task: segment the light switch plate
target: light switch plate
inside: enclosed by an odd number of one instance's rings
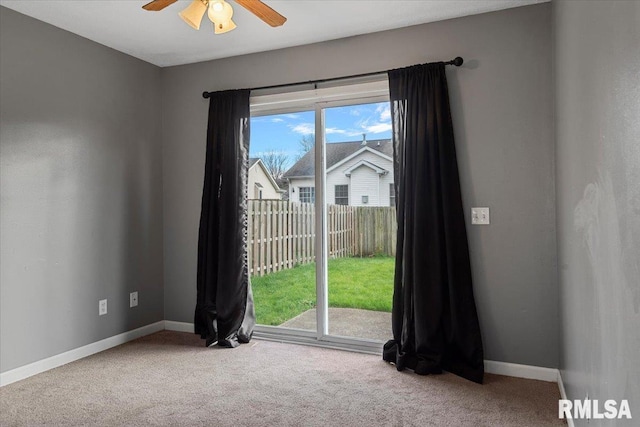
[[[490,221],[489,208],[487,207],[477,207],[471,209],[471,217],[473,225],[489,225]]]
[[[130,295],[130,308],[135,307],[138,305],[138,293],[137,291],[135,292],[131,292]]]

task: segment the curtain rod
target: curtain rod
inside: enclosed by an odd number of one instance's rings
[[[371,72],[341,77],[337,77],[315,80],[306,81],[291,83],[273,85],[251,88],[251,90],[260,90],[273,89],[294,86],[308,84],[312,84],[316,85],[322,83],[355,78],[367,77],[386,73],[390,70],[385,70],[383,71]],[[445,65],[454,65],[459,68],[463,63],[463,57],[456,57],[455,59],[442,63]],[[205,99],[210,97],[210,94],[215,93],[205,91],[202,95]]]

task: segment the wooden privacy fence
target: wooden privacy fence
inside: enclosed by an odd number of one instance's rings
[[[274,200],[249,200],[248,209],[248,245],[250,274],[262,276],[269,273],[292,268],[298,264],[309,263],[315,261],[315,212],[313,204]],[[329,257],[335,258],[342,257],[380,255],[395,256],[396,230],[395,207],[360,207],[337,205],[328,205],[327,221]]]

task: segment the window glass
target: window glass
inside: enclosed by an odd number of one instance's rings
[[[299,191],[300,193],[299,198],[300,196],[300,202],[303,203],[315,203],[315,187],[300,187]]]
[[[249,263],[258,324],[291,329],[287,334],[300,329],[337,337],[342,341],[352,337],[383,342],[389,337],[395,254],[395,209],[389,206],[396,197],[389,186],[393,178],[390,110],[387,78],[377,82],[251,97],[252,106],[250,155],[252,164],[260,160],[269,174],[259,173],[249,177],[249,185],[260,184],[262,193],[256,191],[256,200],[250,200],[248,210]],[[318,161],[314,148],[317,144],[325,159]],[[324,274],[316,274],[316,261],[320,269]],[[319,199],[316,205],[316,187]]]
[[[338,205],[348,205],[349,198],[348,195],[348,185],[336,185],[335,188],[335,204]]]

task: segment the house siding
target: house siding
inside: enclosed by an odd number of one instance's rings
[[[259,182],[262,186],[262,199],[274,199],[281,200],[281,193],[273,185],[271,181],[260,165],[257,163],[249,169],[248,184],[248,199],[259,199],[259,197],[255,191],[255,184]]]
[[[335,203],[335,185],[349,185],[349,205],[356,206],[389,206],[389,184],[393,182],[393,166],[391,161],[371,152],[364,152],[350,160],[330,171],[327,176],[327,188],[326,190],[328,203]],[[368,167],[362,166],[352,171],[351,177],[345,176],[345,171],[362,160],[365,160],[378,166],[388,171],[388,173],[379,177],[377,173]],[[369,202],[366,204],[362,204],[362,195],[369,195]]]
[[[377,173],[369,167],[364,166],[360,166],[351,173],[351,185],[350,204],[354,206],[378,206],[380,198],[380,187],[379,183],[380,179]],[[368,197],[368,201],[363,203],[362,197],[364,196]]]
[[[335,204],[335,185],[348,185],[349,205],[351,205],[352,195],[352,190],[351,185],[350,178],[345,175],[341,170],[331,171],[327,176],[326,185],[327,202],[331,204]]]
[[[293,202],[299,202],[299,187],[315,187],[315,181],[313,177],[308,177],[310,178],[306,178],[292,179],[290,180],[289,193],[289,200]]]
[[[326,201],[331,204],[335,204],[335,185],[349,185],[349,205],[356,206],[362,206],[362,195],[369,195],[369,202],[364,206],[390,206],[389,184],[393,183],[393,162],[375,153],[366,151],[338,166],[327,174],[326,187]],[[299,202],[299,187],[315,187],[315,178],[290,178],[289,201]],[[390,172],[379,177],[377,173],[368,167],[364,166],[352,171],[351,177],[345,176],[345,171],[364,159]]]
[[[349,168],[354,165],[363,160],[365,160],[374,164],[391,172],[393,166],[391,161],[384,158],[380,155],[369,151],[365,151],[346,162],[342,164],[340,164],[334,169],[329,172],[329,175],[335,171],[339,171],[343,173]]]

